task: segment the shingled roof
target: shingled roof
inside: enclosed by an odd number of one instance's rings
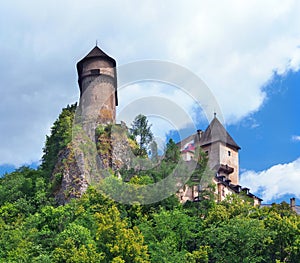
[[[200,145],[203,146],[211,144],[215,142],[222,142],[238,150],[241,149],[229,134],[221,123],[215,115],[214,119],[213,119],[210,124],[202,135],[200,141]]]

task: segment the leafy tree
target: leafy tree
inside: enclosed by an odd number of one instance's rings
[[[104,254],[100,252],[99,254],[97,251],[96,244],[92,237],[90,230],[80,225],[74,224],[76,223],[71,223],[66,229],[57,236],[57,241],[55,242],[59,245],[53,250],[53,261],[56,262],[79,262],[77,263],[84,262],[88,263],[91,262],[98,262],[104,259]]]
[[[148,243],[151,262],[185,262],[186,255],[188,250],[192,250],[197,231],[196,228],[196,218],[192,218],[185,213],[184,210],[176,209],[168,211],[162,208],[160,210],[152,215],[152,219],[144,222],[139,225],[145,238],[147,245]]]
[[[120,213],[115,205],[110,208],[108,208],[106,213],[95,213],[95,216],[97,224],[96,241],[101,251],[104,251],[107,261],[114,260],[123,260],[123,262],[148,262],[147,246],[144,245],[144,240],[138,228],[136,226],[129,230],[126,220],[122,220],[120,217]]]
[[[271,235],[272,241],[265,254],[268,255],[271,262],[277,260],[281,262],[300,262],[300,219],[299,215],[294,214],[291,210],[286,209],[286,203],[282,203],[281,205],[274,205],[270,208],[267,208],[260,216],[263,220],[265,226]]]
[[[151,126],[148,121],[146,116],[139,114],[140,115],[136,116],[131,126],[131,127],[130,131],[132,135],[138,142],[140,147],[137,153],[139,156],[143,156],[147,154],[147,148],[152,140],[153,140],[153,134],[151,131]]]
[[[167,143],[166,148],[164,159],[166,162],[177,163],[180,159],[180,152],[179,148],[171,138]]]
[[[72,139],[72,129],[75,112],[77,105],[76,103],[63,109],[57,120],[54,123],[52,127],[50,136],[46,136],[46,141],[45,146],[43,150],[44,154],[42,158],[42,162],[41,167],[46,177],[49,178],[52,174],[52,172],[58,159],[58,154]]]
[[[260,262],[271,262],[269,261],[264,261],[266,251],[271,241],[269,231],[264,226],[263,222],[256,219],[244,218],[240,218],[236,217],[228,221],[223,221],[220,225],[216,226],[214,225],[202,231],[201,240],[201,246],[208,246],[211,248],[210,259],[213,262],[230,262],[234,263],[247,262],[251,263]]]

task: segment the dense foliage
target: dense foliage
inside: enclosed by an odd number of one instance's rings
[[[64,206],[58,206],[51,196],[51,173],[57,159],[57,153],[70,142],[72,121],[75,106],[65,108],[53,127],[51,135],[47,138],[42,166],[36,170],[24,167],[0,178],[0,262],[112,262],[116,263],[127,262],[220,262],[278,262],[300,262],[300,217],[293,212],[286,203],[259,208],[236,196],[232,196],[218,204],[214,201],[212,189],[201,189],[199,202],[191,202],[181,205],[176,197],[172,196],[158,203],[145,206],[137,204],[131,206],[117,203],[104,196],[97,190],[91,186],[82,198],[73,200]],[[120,171],[127,174],[122,178],[131,178],[129,184],[148,184],[162,179],[174,168],[179,155],[174,142],[170,141],[167,147],[165,160],[158,166],[148,171]],[[192,179],[203,180],[206,171],[201,164],[196,169]],[[199,163],[207,162],[204,156],[200,154]],[[190,185],[196,181],[191,180]]]
[[[174,198],[165,203],[151,206],[142,206],[137,204],[133,206],[118,204],[106,198],[97,191],[91,187],[81,199],[77,199],[64,206],[56,206],[46,198],[47,188],[40,171],[33,170],[28,168],[22,168],[1,178],[0,193],[1,197],[0,216],[0,262],[300,262],[300,217],[291,211],[287,204],[275,205],[271,207],[257,208],[236,197],[217,203],[212,200],[207,200],[211,204],[204,209],[195,202],[182,207]]]

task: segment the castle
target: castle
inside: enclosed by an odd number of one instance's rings
[[[96,45],[84,58],[77,63],[78,81],[80,92],[80,107],[83,120],[83,127],[91,139],[95,139],[95,129],[100,124],[115,124],[116,120],[116,106],[118,106],[116,61],[105,53]],[[200,147],[208,156],[208,165],[215,173],[213,180],[216,186],[215,194],[218,196],[218,200],[221,201],[229,194],[244,194],[253,199],[254,204],[260,204],[262,199],[250,193],[248,188],[239,185],[239,152],[240,148],[226,130],[215,114],[214,118],[205,131],[198,130],[197,132],[178,143],[183,160],[190,161],[195,157],[195,148]],[[190,187],[184,186],[177,194],[182,202],[197,200],[197,186]]]
[[[223,201],[228,194],[243,194],[254,200],[253,201],[254,205],[260,205],[263,200],[251,193],[249,188],[239,185],[239,152],[240,148],[221,123],[214,113],[214,117],[205,131],[200,130],[186,138],[177,144],[179,146],[182,158],[187,162],[193,160],[195,156],[195,150],[199,147],[208,155],[208,166],[215,174],[213,182],[216,186],[215,191],[218,201]],[[185,202],[188,200],[195,200],[198,196],[198,186],[188,187],[186,186],[178,191],[181,202]]]

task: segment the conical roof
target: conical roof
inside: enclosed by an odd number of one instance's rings
[[[202,146],[214,143],[215,142],[222,142],[238,150],[241,149],[229,134],[221,123],[217,118],[216,115],[213,120],[212,120],[210,124],[202,135],[200,141],[200,145]]]
[[[116,62],[113,58],[109,56],[97,46],[95,46],[84,58],[77,63],[77,70],[79,75],[82,71],[82,67],[84,62],[90,59],[98,58],[102,59],[106,59],[112,62],[114,67],[116,66]]]

